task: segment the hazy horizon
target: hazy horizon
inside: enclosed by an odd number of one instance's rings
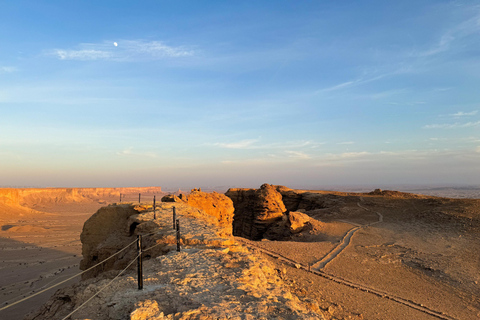
[[[480,185],[480,97],[477,92],[480,81],[480,5],[474,1],[331,2],[287,1],[224,2],[166,1],[121,2],[115,1],[86,1],[78,2],[21,0],[0,3],[0,37],[2,44],[0,55],[0,173],[2,185],[51,187],[134,186],[238,186],[257,187],[264,183],[306,188],[334,185],[366,185],[379,187],[401,185]]]

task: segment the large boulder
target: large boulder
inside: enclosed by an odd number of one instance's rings
[[[282,195],[276,189],[276,187],[268,184],[264,184],[258,189],[229,189],[225,194],[232,199],[235,209],[233,224],[233,234],[255,240],[261,239],[270,226],[282,219],[283,215],[287,210],[282,200]]]
[[[194,189],[188,196],[186,200],[187,204],[193,207],[203,210],[206,214],[216,218],[216,225],[224,228],[228,234],[232,235],[232,228],[234,213],[234,208],[232,200],[226,196],[222,194],[215,192],[209,193],[203,192],[199,189]]]

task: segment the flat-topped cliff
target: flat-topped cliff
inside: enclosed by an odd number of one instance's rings
[[[41,206],[51,206],[57,204],[73,203],[92,202],[104,202],[108,199],[115,199],[119,201],[121,195],[131,195],[130,199],[138,199],[138,194],[156,194],[161,195],[165,194],[160,187],[139,187],[137,188],[0,188],[0,219],[9,218],[13,218],[30,214],[40,214]]]

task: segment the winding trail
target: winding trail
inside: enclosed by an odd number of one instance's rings
[[[320,270],[312,270],[310,266],[306,266],[294,260],[288,258],[275,252],[260,247],[248,240],[239,237],[235,237],[236,241],[241,243],[254,250],[254,251],[258,251],[275,258],[285,263],[314,274],[316,275],[343,285],[393,301],[411,308],[422,312],[442,320],[457,320],[457,319],[438,311],[436,311],[427,307],[422,304],[379,290],[372,288],[338,277],[326,273]],[[377,221],[376,223],[381,222]]]
[[[344,249],[348,247],[354,234],[359,230],[363,228],[377,224],[383,222],[383,216],[380,212],[374,211],[363,206],[358,201],[357,206],[367,211],[373,212],[378,215],[378,221],[365,225],[360,225],[350,222],[343,220],[341,221],[349,223],[356,226],[348,231],[337,246],[333,249],[323,258],[312,265],[312,268],[319,271],[323,269],[326,265],[338,256]],[[361,196],[360,201],[363,202],[363,198]]]

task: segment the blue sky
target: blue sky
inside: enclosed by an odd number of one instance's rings
[[[459,184],[480,184],[480,5],[475,1],[68,1],[18,1],[0,2],[0,185],[53,187],[70,186],[233,186],[256,187],[265,182],[303,188],[338,185]]]

